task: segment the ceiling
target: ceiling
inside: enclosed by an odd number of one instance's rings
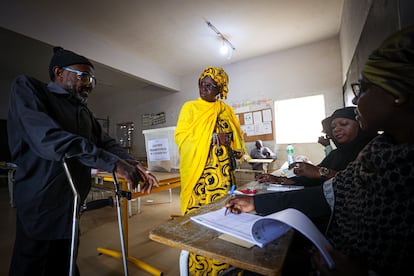
[[[125,0],[116,2],[112,0],[82,0],[60,1],[45,0],[39,1],[22,0],[0,2],[0,61],[2,65],[0,69],[0,79],[12,78],[18,74],[25,73],[47,81],[47,68],[52,52],[52,45],[59,45],[89,57],[95,63],[98,80],[97,90],[118,90],[151,86],[157,86],[172,90],[180,90],[176,80],[183,75],[199,72],[208,65],[224,66],[251,58],[313,42],[337,35],[340,28],[343,0],[212,0],[208,1],[188,0]],[[222,43],[215,32],[207,26],[206,20],[210,21],[236,48],[230,60],[221,56],[218,50]]]

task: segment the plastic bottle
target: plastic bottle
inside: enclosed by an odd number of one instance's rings
[[[287,159],[288,165],[293,164],[291,163],[295,162],[294,155],[294,147],[290,144],[289,143],[286,149],[287,157]]]

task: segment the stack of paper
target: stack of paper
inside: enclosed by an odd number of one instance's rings
[[[262,247],[283,235],[292,228],[300,232],[314,243],[324,257],[326,262],[330,268],[334,268],[334,263],[326,249],[329,243],[323,235],[306,215],[295,209],[289,208],[263,217],[257,215],[246,213],[242,213],[237,215],[232,213],[225,214],[226,207],[206,214],[190,217],[193,221],[226,234],[231,235],[237,238]]]

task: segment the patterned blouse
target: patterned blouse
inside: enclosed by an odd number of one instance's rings
[[[334,248],[349,256],[355,257],[368,264],[368,268],[382,275],[407,275],[406,272],[412,270],[411,263],[414,259],[414,144],[394,144],[389,136],[382,134],[371,141],[361,152],[355,161],[351,163],[346,169],[338,173],[333,182],[335,201],[333,219],[328,232],[328,236]]]

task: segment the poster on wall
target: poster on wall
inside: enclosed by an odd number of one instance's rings
[[[257,112],[253,112],[254,123],[255,125],[260,124],[263,122],[262,119],[262,111],[255,111]]]
[[[247,125],[241,125],[241,128],[243,131],[247,136],[251,136],[255,135],[255,128],[253,124],[249,124]]]
[[[263,121],[266,122],[271,122],[273,120],[272,115],[271,109],[266,109],[262,111],[263,115]]]
[[[251,125],[253,124],[253,120],[252,113],[250,112],[246,113],[244,113],[244,124],[247,125]]]
[[[271,134],[272,132],[271,122],[264,122],[260,123],[254,124],[254,131],[253,135],[260,135]]]
[[[165,112],[159,112],[161,113],[153,114],[143,114],[141,117],[141,122],[143,127],[148,127],[154,125],[162,124],[166,122]]]

